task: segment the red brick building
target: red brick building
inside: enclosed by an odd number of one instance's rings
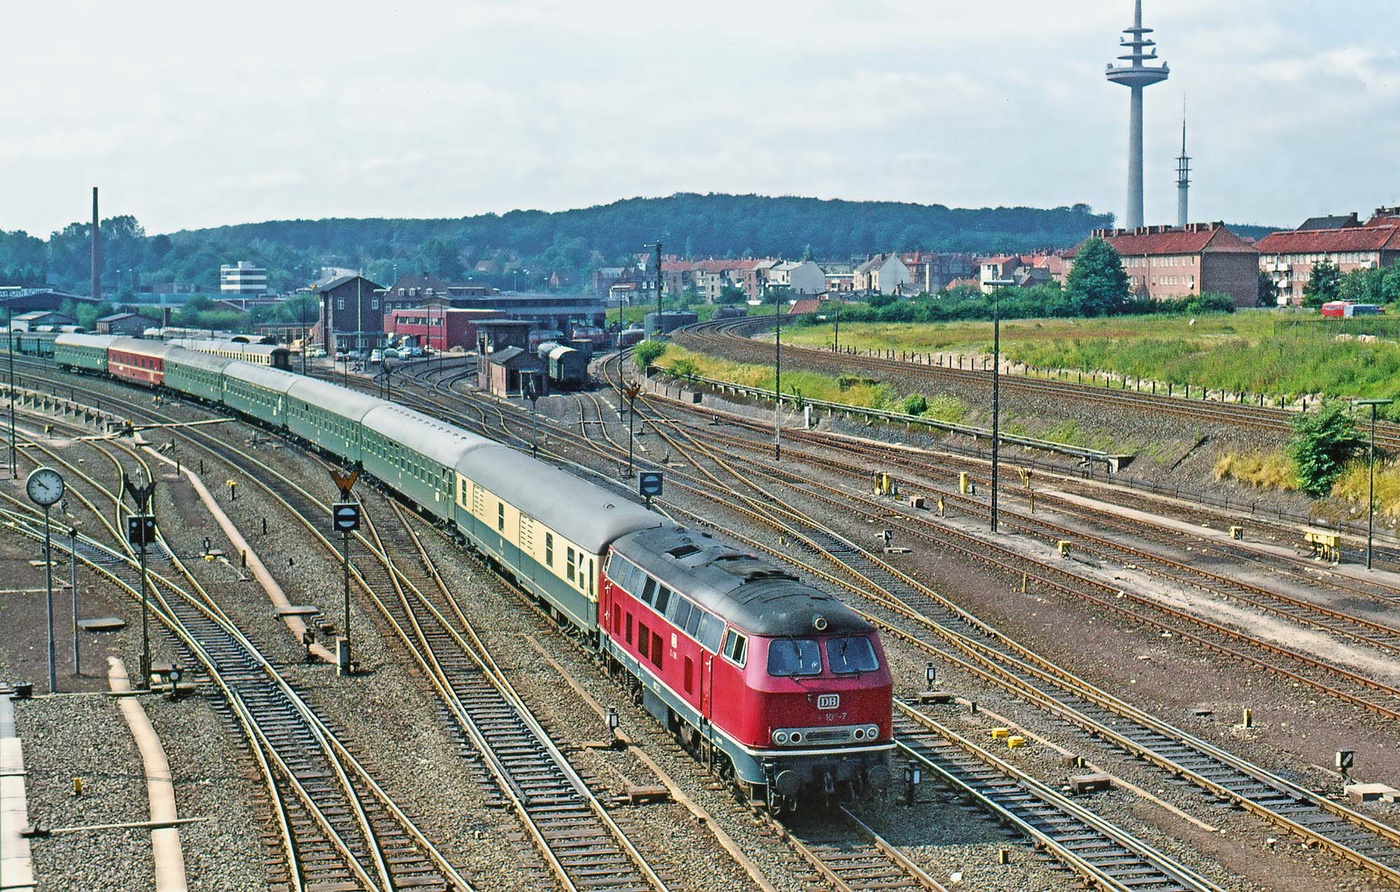
[[[1228,230],[1222,222],[1190,224],[1183,228],[1164,226],[1143,227],[1135,230],[1095,230],[1093,235],[1106,241],[1119,253],[1133,293],[1154,300],[1176,300],[1207,293],[1229,294],[1238,308],[1257,307],[1259,295],[1259,250]],[[1073,262],[1064,268],[1067,276]]]
[[[1377,269],[1390,267],[1400,256],[1400,208],[1380,208],[1367,224],[1328,228],[1304,229],[1272,233],[1259,241],[1256,246],[1260,255],[1260,269],[1274,282],[1279,305],[1302,305],[1304,288],[1310,280],[1313,266],[1325,260],[1337,265],[1343,274],[1359,269]],[[1316,225],[1316,220],[1303,225]],[[1353,214],[1348,223],[1356,220]]]
[[[384,327],[386,335],[397,342],[406,337],[412,337],[418,345],[428,347],[434,351],[445,352],[457,346],[469,351],[477,348],[477,322],[504,317],[502,313],[494,310],[458,309],[445,306],[439,302],[426,306],[407,309],[395,309],[385,316]]]

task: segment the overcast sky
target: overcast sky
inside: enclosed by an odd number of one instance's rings
[[[962,207],[1088,204],[1123,216],[1128,91],[1102,77],[1132,16],[1132,0],[707,0],[693,3],[466,0],[455,2],[64,2],[8,4],[0,140],[0,228],[41,235],[90,215],[90,188],[101,186],[103,215],[133,214],[152,232],[272,219],[333,217],[455,217],[516,208],[563,209],[684,191],[900,200]],[[1146,215],[1148,223],[1175,222],[1175,171],[1183,97],[1187,100],[1193,165],[1192,219],[1295,225],[1307,216],[1400,204],[1399,4],[1377,0],[1146,0],[1144,18],[1173,74],[1146,93]]]

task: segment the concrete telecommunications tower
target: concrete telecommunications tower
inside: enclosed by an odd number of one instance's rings
[[[1168,79],[1169,69],[1165,62],[1156,68],[1143,63],[1157,60],[1155,41],[1145,37],[1154,29],[1142,27],[1142,0],[1136,0],[1134,25],[1124,31],[1120,46],[1128,51],[1117,58],[1130,64],[1107,67],[1106,76],[1109,81],[1129,87],[1131,91],[1126,228],[1135,229],[1144,225],[1143,214],[1143,88]]]

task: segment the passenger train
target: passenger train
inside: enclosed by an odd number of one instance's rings
[[[610,671],[689,751],[776,812],[805,802],[879,789],[887,783],[892,738],[892,680],[876,630],[852,609],[775,566],[695,530],[685,528],[602,486],[414,410],[314,378],[157,342],[77,334],[57,337],[53,359],[64,368],[103,373],[146,387],[162,387],[223,406],[296,437],[373,477],[449,527],[563,623],[573,626]]]

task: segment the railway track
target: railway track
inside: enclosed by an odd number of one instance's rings
[[[820,488],[796,473],[784,483],[789,495],[779,495],[754,483],[754,473],[727,469],[744,486],[730,485],[712,475],[706,484],[727,489],[726,504],[765,524],[775,524],[797,539],[814,558],[841,567],[841,578],[810,562],[805,569],[883,608],[873,614],[882,627],[916,641],[924,641],[930,633],[958,648],[961,664],[1083,729],[1251,811],[1374,872],[1400,883],[1400,831],[1302,788],[1151,717],[1054,666],[854,544],[789,507],[794,492],[809,495]],[[959,549],[972,558],[1020,576],[1025,560],[979,538],[957,534]],[[831,508],[850,511],[851,494],[831,492],[822,496]],[[1221,646],[1197,636],[1180,635],[1220,652]],[[1102,608],[1118,609],[1113,596],[1095,600]],[[792,557],[750,540],[754,546],[783,559]],[[707,460],[723,466],[730,457],[710,455]],[[1251,659],[1227,650],[1232,658]],[[1251,661],[1268,668],[1268,664],[1254,657]],[[1074,591],[1066,582],[1052,584]]]
[[[977,800],[986,810],[1017,829],[1088,883],[1099,883],[1108,888],[1150,889],[1165,892],[1219,892],[1220,887],[1177,863],[1141,840],[982,749],[944,725],[904,703],[896,703],[896,728],[901,752],[941,776],[946,784]]]
[[[1109,408],[1134,410],[1267,432],[1286,438],[1296,413],[1286,409],[1256,406],[1236,401],[1194,399],[1127,389],[1127,378],[1121,378],[1122,387],[1100,386],[1002,373],[1000,384],[1004,395],[1013,394],[1032,400],[1060,401],[1068,399]],[[789,341],[783,350],[803,365],[825,371],[858,368],[889,374],[907,375],[950,384],[990,388],[991,369],[966,370],[887,355],[883,357],[794,346]],[[722,349],[729,354],[738,353],[765,366],[770,360],[771,348],[751,339],[752,334],[772,328],[771,316],[709,322],[691,327],[674,335],[677,342],[705,352],[705,347]],[[1378,447],[1392,452],[1400,447],[1400,424],[1377,424],[1376,441]],[[1197,390],[1204,396],[1211,391]]]
[[[187,572],[185,584],[196,585],[191,592],[159,570],[162,560],[148,556],[146,591],[153,618],[167,628],[198,663],[202,675],[221,692],[230,714],[252,743],[252,755],[273,798],[275,822],[283,856],[276,879],[294,890],[338,889],[389,890],[410,887],[427,890],[468,890],[472,888],[396,805],[303,697],[283,678],[272,663],[218,609]],[[137,558],[84,536],[76,547],[78,559],[140,603],[143,589]],[[27,512],[12,516],[14,530],[42,539],[42,526]],[[178,559],[162,544],[160,552],[182,572]]]

